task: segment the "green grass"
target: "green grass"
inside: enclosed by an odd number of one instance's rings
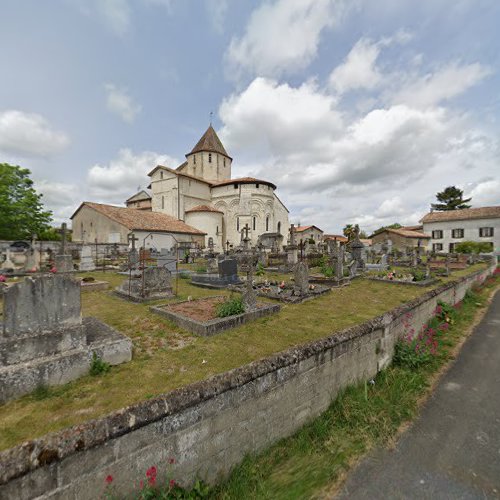
[[[374,446],[386,446],[392,443],[402,425],[412,420],[417,415],[420,401],[428,393],[437,373],[453,355],[453,351],[464,336],[475,317],[478,308],[484,308],[487,298],[500,283],[500,277],[489,281],[481,291],[463,302],[453,326],[448,331],[444,350],[428,365],[416,371],[399,367],[392,366],[377,375],[374,385],[364,384],[349,388],[339,395],[326,412],[291,437],[282,440],[258,456],[249,456],[233,472],[227,481],[212,490],[209,497],[221,499],[293,499],[331,497],[345,474],[360,457]]]
[[[103,291],[87,292],[82,295],[83,316],[96,316],[132,339],[134,348],[133,361],[111,368],[109,372],[100,377],[87,376],[65,385],[51,388],[47,396],[42,399],[30,395],[0,406],[0,449],[4,449],[29,439],[104,415],[114,410],[231,369],[299,344],[320,338],[383,313],[418,296],[431,288],[395,287],[389,284],[357,279],[348,287],[333,290],[328,294],[302,304],[283,306],[279,314],[257,320],[212,337],[196,337],[157,315],[150,313],[147,304],[130,303]],[[214,291],[192,286],[188,280],[178,279],[178,297],[172,301],[216,295],[231,295],[226,291]],[[124,276],[96,271],[92,276],[109,281],[112,288],[122,282]],[[290,275],[268,275],[269,279],[290,279]],[[468,272],[479,269],[477,265]]]

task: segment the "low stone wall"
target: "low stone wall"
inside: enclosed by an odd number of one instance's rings
[[[182,484],[190,483],[196,476],[212,482],[225,475],[249,453],[256,452],[289,435],[325,410],[342,388],[372,378],[391,361],[396,340],[404,333],[406,323],[418,331],[434,313],[438,299],[455,305],[475,282],[482,282],[493,271],[493,267],[447,284],[368,322],[334,333],[329,337],[296,347],[267,358],[120,410],[107,416],[15,447],[0,453],[0,498],[66,498],[93,499],[102,497],[105,477],[110,473],[114,478],[113,484],[121,497],[137,487],[147,468],[156,465],[162,478],[169,457],[175,457],[176,463],[169,468],[174,478]]]

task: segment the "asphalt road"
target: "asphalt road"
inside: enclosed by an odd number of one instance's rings
[[[373,452],[351,473],[337,499],[479,499],[500,498],[500,292],[497,292],[486,314],[464,345],[456,361],[439,383],[438,387],[426,403],[420,416],[413,426],[403,434],[394,450],[379,449]]]

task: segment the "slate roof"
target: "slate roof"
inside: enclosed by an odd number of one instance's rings
[[[488,207],[472,208],[467,209],[444,211],[436,211],[426,214],[420,221],[424,223],[437,222],[452,221],[467,220],[491,218],[500,218],[500,206],[492,206]]]
[[[130,230],[191,234],[196,235],[204,235],[207,234],[171,216],[156,212],[141,211],[136,209],[96,203],[90,202],[83,202],[71,217],[73,219],[81,208],[84,206],[91,208],[112,220],[126,227]]]
[[[222,211],[217,209],[214,207],[207,205],[199,205],[185,211],[185,213],[196,212],[210,212],[223,213]]]
[[[211,124],[210,124],[208,128],[189,154],[205,151],[218,153],[230,158],[216,133]]]
[[[271,182],[255,178],[249,177],[243,177],[241,178],[236,178],[218,182],[214,182],[211,184],[215,187],[233,184],[262,184],[270,186],[274,189],[276,189],[276,185]]]

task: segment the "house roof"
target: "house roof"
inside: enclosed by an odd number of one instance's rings
[[[207,234],[171,216],[156,212],[149,212],[128,208],[90,202],[83,202],[71,217],[73,219],[82,207],[86,206],[93,209],[99,213],[120,224],[126,227],[130,230],[135,230],[174,233],[180,233],[198,235],[204,235]]]
[[[271,182],[255,178],[249,177],[244,177],[240,178],[230,179],[223,181],[218,182],[214,182],[211,184],[215,187],[233,184],[262,184],[270,186],[274,189],[276,189],[276,185]]]
[[[370,238],[366,239],[368,238],[360,238],[360,241],[366,246],[371,246],[372,244],[372,239]]]
[[[143,190],[141,190],[126,200],[126,202],[133,201],[139,201],[144,200],[151,199],[151,195],[145,191]]]
[[[347,242],[348,240],[348,238],[342,235],[330,234],[325,234],[323,238],[325,240],[332,240],[342,242]]]
[[[403,226],[400,228],[399,229],[414,231],[419,231],[423,229],[423,227],[420,223],[419,225],[405,226]]]
[[[199,152],[205,151],[218,153],[230,158],[216,133],[211,124],[210,124],[206,131],[194,147],[189,154],[193,154]]]
[[[450,221],[492,218],[500,218],[500,206],[489,206],[491,207],[470,208],[466,209],[443,211],[434,211],[427,214],[419,221],[425,223]]]
[[[150,177],[159,169],[165,170],[175,175],[184,177],[198,181],[210,185],[214,184],[213,183],[202,178],[198,177],[188,174],[186,174],[176,169],[174,169],[161,165],[157,165],[154,169],[149,172],[148,175]],[[177,168],[180,169],[184,164],[183,164]]]
[[[199,205],[185,211],[185,213],[196,212],[206,212],[225,213],[220,210],[219,210],[214,207],[207,205]]]
[[[309,229],[315,228],[316,229],[322,233],[324,232],[321,229],[314,225],[309,225],[307,226],[296,226],[295,228],[295,232],[303,232]]]
[[[185,161],[174,170],[179,171],[180,171],[184,169],[188,164],[188,163],[189,162]]]
[[[387,228],[382,231],[378,232],[374,237],[387,232],[390,233],[396,234],[403,237],[407,238],[430,239],[430,235],[428,235],[420,231],[410,230],[404,229],[402,228],[396,229]]]

